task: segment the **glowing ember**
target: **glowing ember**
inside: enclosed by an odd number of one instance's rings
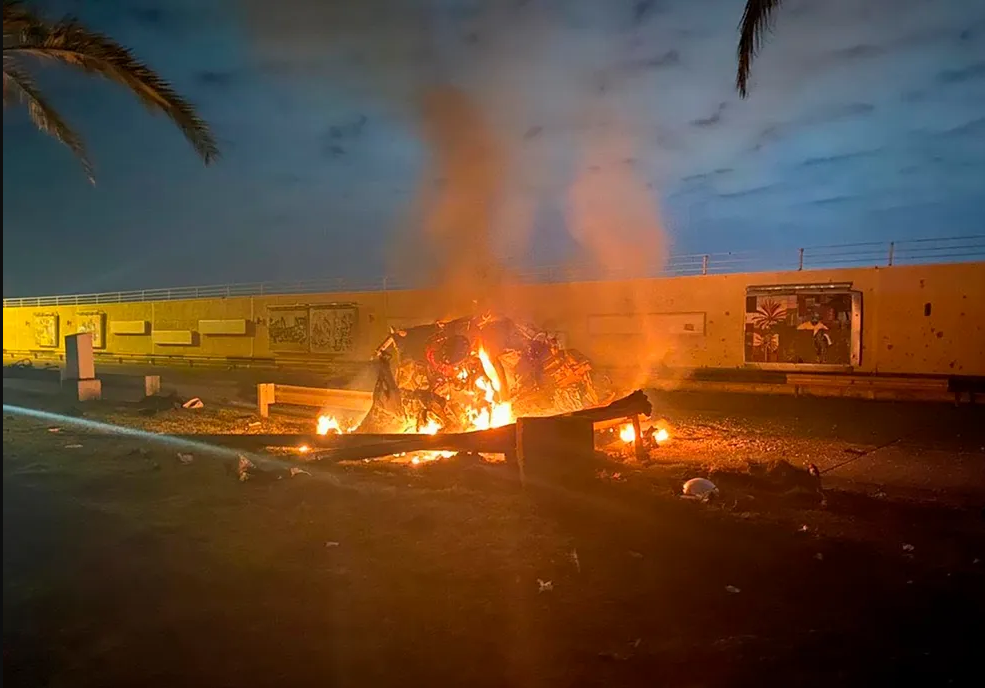
[[[342,434],[342,429],[337,419],[331,416],[322,415],[317,418],[317,435],[326,435],[331,433],[338,434]]]
[[[669,433],[665,428],[659,428],[654,434],[654,439],[658,444],[666,441],[670,438]]]
[[[627,423],[620,428],[619,432],[619,436],[622,441],[626,443],[634,442],[636,435],[634,427],[632,423]]]
[[[411,465],[419,465],[435,461],[453,456],[455,452],[449,451],[421,451],[413,454],[410,460]],[[392,455],[395,457],[403,456],[403,454],[398,455]]]
[[[300,445],[297,449],[299,453],[306,453],[310,451],[310,447],[307,445]]]

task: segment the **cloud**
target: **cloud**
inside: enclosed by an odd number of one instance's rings
[[[943,70],[938,74],[937,79],[941,84],[958,84],[974,80],[980,79],[985,76],[985,61],[979,62],[960,68]]]
[[[130,11],[133,17],[139,22],[153,28],[159,28],[167,22],[167,16],[165,10],[159,6],[148,6],[146,7],[131,7]]]
[[[230,70],[221,71],[217,70],[203,70],[197,74],[197,81],[204,87],[208,89],[224,89],[229,87],[233,82],[237,74]]]
[[[873,113],[876,109],[873,104],[861,102],[848,102],[819,108],[801,115],[797,118],[784,122],[769,124],[760,131],[754,141],[752,150],[760,150],[765,146],[777,143],[788,137],[795,132],[809,128],[815,128],[839,122],[865,117]]]
[[[728,192],[720,192],[716,195],[721,199],[740,199],[752,196],[758,196],[769,193],[773,193],[780,189],[780,186],[775,184],[769,184]]]
[[[834,206],[857,201],[858,197],[845,195],[840,195],[817,199],[810,201],[811,205],[824,206]]]
[[[693,183],[710,181],[730,174],[736,171],[732,168],[721,168],[712,171],[703,173],[688,175],[681,178],[681,181],[685,183]]]
[[[680,50],[672,49],[649,58],[637,58],[629,61],[622,65],[620,70],[628,73],[643,72],[653,70],[679,66],[681,62]]]
[[[634,5],[633,10],[633,24],[638,25],[642,24],[652,16],[660,11],[660,8],[657,0],[637,0]]]
[[[985,133],[985,117],[979,117],[970,120],[959,125],[937,132],[938,136],[954,138],[965,138],[971,136],[980,136]]]
[[[876,57],[885,54],[886,49],[877,45],[865,44],[858,44],[853,46],[832,51],[822,56],[821,62],[849,62]]]
[[[807,158],[800,163],[802,167],[814,167],[834,165],[839,165],[848,162],[853,162],[863,158],[871,158],[879,154],[882,149],[872,149],[856,151],[850,153],[838,154]]]
[[[691,126],[702,128],[711,127],[720,123],[727,106],[727,102],[721,102],[713,113],[706,117],[695,119],[690,122]]]

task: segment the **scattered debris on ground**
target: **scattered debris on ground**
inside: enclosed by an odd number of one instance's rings
[[[240,455],[237,462],[237,475],[240,482],[247,482],[251,477],[250,471],[255,469],[255,465],[251,460],[244,456]]]

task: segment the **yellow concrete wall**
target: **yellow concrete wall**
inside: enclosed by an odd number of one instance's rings
[[[985,262],[959,264],[698,276],[629,281],[511,286],[493,297],[497,310],[509,316],[529,319],[544,328],[563,333],[569,345],[585,351],[599,364],[644,370],[660,365],[672,368],[739,367],[743,365],[745,293],[749,285],[848,282],[863,294],[862,371],[893,373],[985,374]],[[5,352],[37,351],[33,330],[34,313],[59,313],[61,338],[77,329],[78,313],[104,311],[108,323],[114,320],[147,320],[153,330],[197,330],[199,319],[247,319],[247,335],[195,335],[195,346],[167,346],[154,344],[150,335],[113,335],[107,325],[105,352],[119,355],[262,358],[298,358],[304,355],[271,352],[266,329],[267,307],[297,304],[354,303],[359,307],[353,350],[343,360],[366,360],[388,332],[389,324],[403,326],[486,310],[489,305],[456,298],[456,294],[409,290],[403,291],[245,297],[76,306],[3,308],[3,343]],[[666,325],[683,320],[704,323],[704,333],[667,334]],[[923,315],[929,302],[931,315]]]

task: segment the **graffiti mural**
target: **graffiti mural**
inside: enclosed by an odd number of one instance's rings
[[[268,307],[268,343],[271,351],[280,352],[307,352],[309,336],[309,310],[307,306],[290,306],[286,307]]]
[[[59,316],[55,313],[34,313],[33,320],[34,339],[36,346],[48,348],[57,348],[59,344]]]
[[[357,318],[357,308],[352,305],[332,305],[328,306],[312,306],[310,310],[310,352],[321,354],[337,354],[349,352],[353,347],[353,336]]]
[[[747,296],[745,319],[745,362],[750,363],[814,364],[847,366],[852,364],[852,319],[853,305],[851,293],[805,293],[754,295]]]
[[[105,329],[106,317],[104,313],[98,312],[88,312],[86,313],[78,313],[79,322],[78,320],[77,333],[89,332],[92,336],[92,344],[94,349],[100,349],[105,348]]]

